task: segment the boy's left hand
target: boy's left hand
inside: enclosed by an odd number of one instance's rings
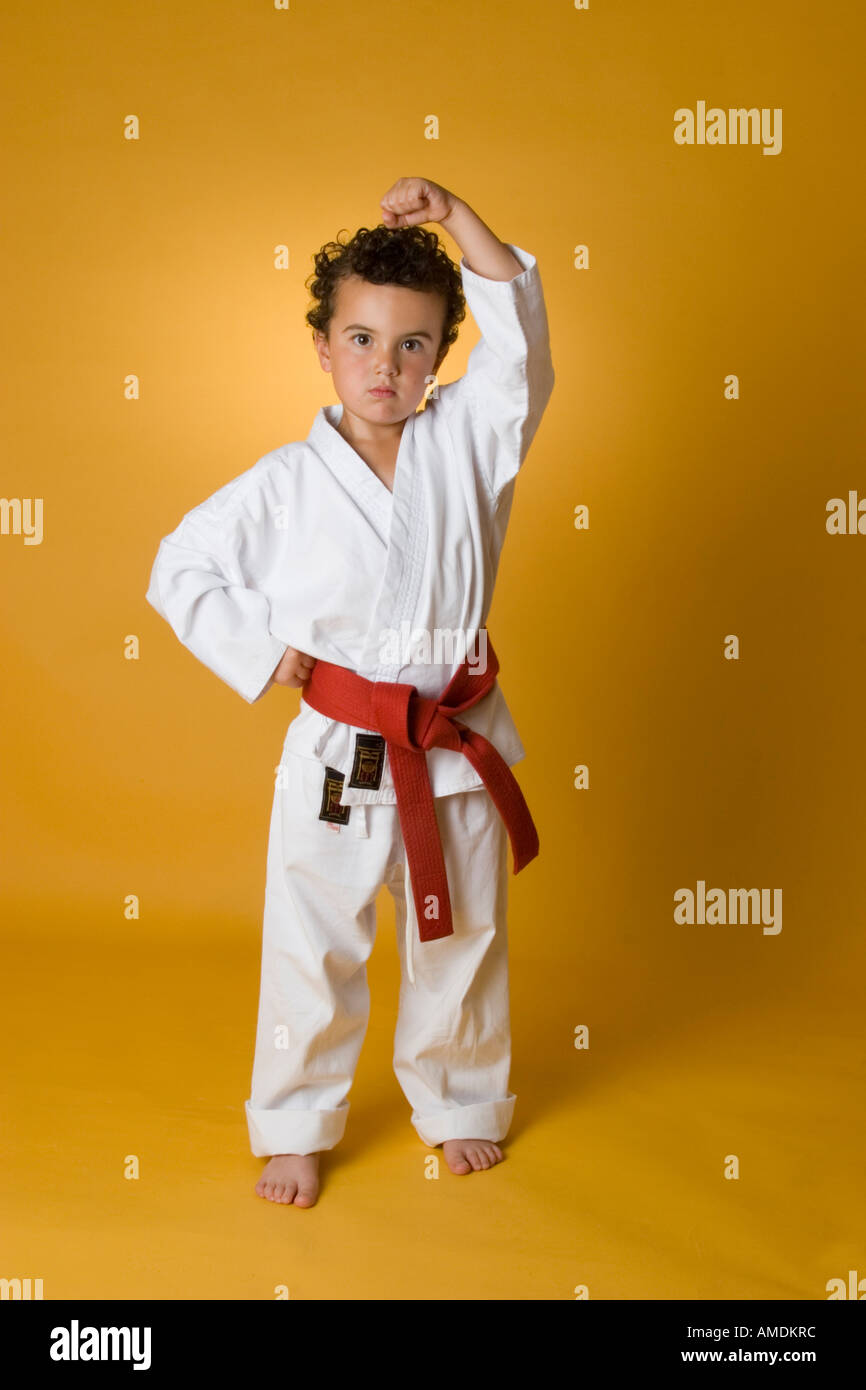
[[[384,224],[389,227],[405,227],[424,222],[444,222],[459,200],[456,196],[432,181],[416,177],[405,177],[397,180],[380,201]]]

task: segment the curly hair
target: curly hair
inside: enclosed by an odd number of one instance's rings
[[[340,229],[337,240],[326,243],[314,257],[315,269],[305,283],[315,301],[305,316],[315,336],[317,331],[327,336],[336,304],[336,291],[340,281],[353,274],[373,284],[392,284],[423,291],[436,291],[443,296],[446,311],[439,351],[445,351],[458,337],[457,325],[465,318],[466,308],[459,269],[441,246],[435,233],[418,225],[393,229],[379,223],[373,230],[363,226],[346,242],[338,238],[349,229]]]

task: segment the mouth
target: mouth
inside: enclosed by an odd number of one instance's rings
[[[370,394],[376,397],[381,398],[390,397],[396,395],[395,391],[389,388],[372,388]]]

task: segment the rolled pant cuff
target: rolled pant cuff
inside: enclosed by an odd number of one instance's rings
[[[257,1156],[271,1156],[275,1154],[305,1154],[333,1148],[342,1139],[346,1125],[349,1107],[347,1103],[335,1109],[306,1110],[302,1109],[253,1109],[248,1099],[244,1104],[252,1153]]]
[[[464,1106],[457,1106],[425,1114],[413,1113],[411,1119],[413,1125],[422,1141],[429,1146],[436,1147],[449,1139],[468,1138],[487,1139],[495,1142],[504,1139],[510,1127],[516,1098],[513,1093],[501,1100]]]

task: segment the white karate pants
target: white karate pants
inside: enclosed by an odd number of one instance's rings
[[[385,883],[394,897],[401,981],[392,1066],[412,1110],[411,1121],[423,1143],[432,1148],[451,1138],[504,1139],[517,1097],[507,1088],[511,1060],[507,947],[507,831],[485,787],[434,799],[449,884],[454,935],[426,943],[418,937],[399,816],[395,804],[354,804],[346,826],[320,820],[324,767],[319,761],[282,751],[283,784],[275,789],[269,837],[258,1022],[250,1098],[245,1103],[252,1154],[306,1153],[333,1148],[345,1133],[350,1091],[368,1022],[370,1001],[366,970],[376,934],[375,897]]]

